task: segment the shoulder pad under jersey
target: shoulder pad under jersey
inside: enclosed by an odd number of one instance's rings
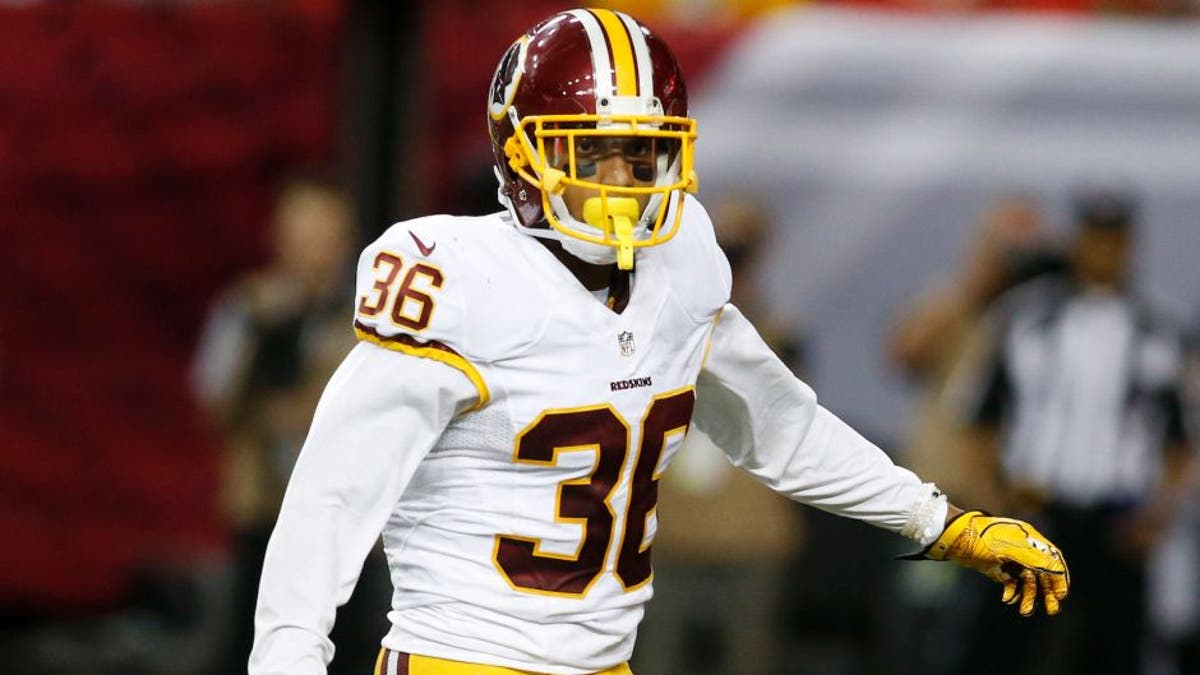
[[[503,251],[515,233],[497,217],[461,217],[438,215],[397,223],[364,249],[357,264],[354,327],[358,338],[403,353],[439,360],[461,370],[480,388],[481,404],[486,403],[485,364],[501,358],[527,342],[528,322],[510,315],[511,330],[495,330],[495,318],[517,302],[498,303],[506,294],[503,261],[514,260]]]
[[[699,200],[687,194],[679,231],[671,240],[651,250],[661,256],[670,276],[672,292],[686,311],[699,319],[708,320],[717,314],[729,299],[732,281],[729,263],[717,242],[712,221]]]
[[[416,340],[441,342],[474,361],[491,361],[505,357],[528,342],[528,309],[532,289],[520,288],[520,261],[523,255],[516,247],[523,237],[497,215],[476,217],[436,215],[396,223],[363,251],[358,262],[355,302],[355,323],[362,333],[387,338],[403,335]]]

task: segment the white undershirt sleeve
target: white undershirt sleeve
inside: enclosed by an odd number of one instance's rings
[[[361,343],[353,349],[330,380],[317,407],[309,434],[297,461],[266,553],[257,603],[254,644],[249,663],[249,675],[323,675],[335,649],[328,637],[337,607],[347,601],[356,583],[365,557],[377,541],[385,522],[423,457],[428,453],[455,414],[477,402],[478,391],[466,375],[443,363]]]
[[[887,455],[818,403],[814,391],[794,376],[764,342],[750,323],[734,305],[727,305],[713,328],[708,357],[698,381],[694,424],[722,448],[731,461],[773,489],[797,501],[840,515],[854,518],[894,531],[928,546],[942,531],[947,511],[946,499],[932,484],[924,483],[909,470],[896,466]]]

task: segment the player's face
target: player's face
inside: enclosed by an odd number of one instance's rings
[[[659,153],[663,151],[664,139],[634,136],[599,136],[578,135],[573,138],[556,139],[551,154],[552,165],[583,181],[618,187],[649,187],[654,185],[657,174]],[[589,198],[601,196],[599,189],[567,184],[562,196],[572,216],[583,221],[583,204]],[[649,193],[616,195],[636,198],[640,212],[644,212],[650,197]]]

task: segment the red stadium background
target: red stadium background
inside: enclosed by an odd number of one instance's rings
[[[0,426],[3,430],[0,488],[0,604],[93,607],[119,602],[134,569],[165,557],[191,555],[221,546],[222,527],[214,506],[218,453],[194,415],[187,387],[187,369],[199,324],[214,290],[261,259],[275,182],[292,167],[328,164],[334,150],[340,10],[327,2],[182,4],[52,3],[0,8],[0,62],[21,66],[0,68],[0,210],[2,250]]]

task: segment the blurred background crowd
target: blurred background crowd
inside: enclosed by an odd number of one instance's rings
[[[734,299],[828,406],[959,503],[1031,519],[1065,550],[1075,583],[1060,618],[1022,620],[999,604],[999,587],[945,565],[894,561],[909,550],[898,537],[790,504],[732,470],[708,440],[694,434],[661,485],[655,591],[633,665],[638,675],[923,673],[1200,673],[1200,471],[1194,461],[1200,381],[1200,5],[1193,0],[832,0],[828,2],[651,0],[596,3],[633,12],[664,35],[685,67],[699,129],[701,191],[735,271]],[[1,0],[0,13],[0,673],[202,675],[245,672],[259,564],[287,478],[324,382],[351,344],[352,270],[357,250],[395,220],[431,212],[478,214],[498,210],[483,108],[495,61],[514,37],[565,2],[306,0]],[[371,672],[391,588],[377,551],[336,625],[334,674]]]

